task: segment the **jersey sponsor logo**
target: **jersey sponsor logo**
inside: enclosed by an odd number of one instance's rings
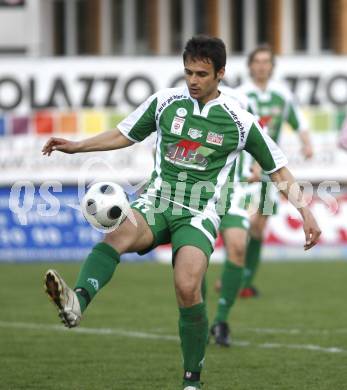
[[[162,103],[157,111],[156,115],[156,119],[157,121],[159,117],[164,109],[170,105],[173,101],[177,100],[181,100],[185,98],[186,98],[186,96],[182,94],[183,95],[173,95],[168,98],[168,99],[163,102]]]
[[[266,116],[265,115],[260,117],[258,122],[261,127],[264,128],[269,125],[270,120],[271,122],[272,117],[270,115]]]
[[[187,110],[185,108],[181,107],[177,109],[176,114],[177,116],[181,117],[185,117],[187,114]]]
[[[197,139],[201,137],[202,137],[202,131],[198,129],[190,128],[189,127],[188,134],[192,139]]]
[[[165,160],[170,162],[175,165],[183,166],[187,168],[190,168],[198,170],[205,170],[208,165],[208,156],[215,152],[215,150],[202,146],[202,144],[198,142],[189,140],[182,140],[175,144],[169,144],[168,147],[167,152],[165,156]]]
[[[183,128],[185,120],[186,119],[180,118],[182,117],[175,116],[172,123],[170,132],[176,135],[181,135]]]
[[[215,145],[220,146],[223,144],[224,136],[223,134],[219,134],[214,132],[209,131],[207,137],[206,142]]]
[[[234,121],[239,131],[240,137],[241,142],[244,142],[245,136],[245,131],[244,126],[240,120],[239,119],[236,113],[233,111],[224,103],[223,106],[230,115],[231,117]]]

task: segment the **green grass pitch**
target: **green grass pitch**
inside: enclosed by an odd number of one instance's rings
[[[0,264],[0,389],[9,390],[26,389],[65,390],[181,390],[181,358],[177,332],[177,311],[172,284],[171,267],[153,263],[120,265],[113,279],[95,299],[86,312],[80,330],[66,330],[59,324],[55,309],[43,292],[43,273],[49,267],[54,267],[73,285],[80,264],[50,264],[39,263],[26,265]],[[263,263],[256,282],[263,295],[258,299],[238,301],[232,313],[231,321],[235,345],[229,349],[221,349],[214,345],[208,346],[203,378],[205,390],[347,390],[347,279],[346,262]],[[217,297],[212,288],[213,282],[219,273],[219,265],[211,265],[208,273],[209,289],[208,305],[210,321],[215,311]]]

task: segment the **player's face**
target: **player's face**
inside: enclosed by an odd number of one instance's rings
[[[259,51],[254,57],[252,61],[249,66],[251,76],[253,80],[257,82],[258,81],[262,82],[267,81],[270,79],[272,73],[273,67],[271,55],[269,52],[265,51]]]
[[[199,60],[194,61],[188,58],[184,64],[185,68],[185,78],[191,97],[198,100],[203,103],[206,103],[210,100],[215,99],[218,95],[218,87],[219,81],[223,78],[224,74],[224,68],[223,68],[215,74],[214,66],[212,62],[203,61]]]

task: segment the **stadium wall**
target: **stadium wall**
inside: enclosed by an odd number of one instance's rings
[[[78,188],[93,180],[110,179],[120,182],[133,194],[149,176],[152,166],[151,143],[137,145],[126,150],[96,154],[69,156],[56,154],[49,158],[41,156],[40,151],[46,139],[52,135],[60,135],[71,138],[86,137],[116,126],[120,119],[157,89],[183,84],[181,59],[176,57],[158,58],[127,58],[3,59],[0,65],[0,181],[0,261],[56,260],[79,260],[100,237],[88,227],[77,208]],[[302,159],[297,138],[290,130],[284,129],[281,145],[289,158],[291,169],[300,180],[314,182],[315,186],[313,207],[323,228],[322,245],[306,254],[305,258],[347,258],[346,249],[347,234],[345,224],[347,211],[344,187],[347,177],[346,173],[347,153],[337,149],[338,132],[346,115],[347,99],[347,60],[343,57],[283,57],[278,59],[275,77],[284,80],[291,88],[302,105],[311,130],[316,156],[308,162]],[[267,234],[265,256],[270,259],[301,258],[305,255],[302,250],[303,236],[295,210],[283,202],[279,215],[271,219]],[[235,87],[247,78],[245,58],[229,58],[225,82]],[[151,253],[149,258],[166,259],[170,257],[166,247]],[[60,205],[59,214],[40,216],[37,207],[49,213],[52,203]],[[213,259],[219,260],[224,256],[219,242]],[[324,197],[319,196],[317,189],[324,189]]]

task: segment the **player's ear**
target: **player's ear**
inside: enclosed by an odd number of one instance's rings
[[[225,67],[221,68],[217,73],[217,77],[218,81],[221,81],[223,79],[225,72]]]

